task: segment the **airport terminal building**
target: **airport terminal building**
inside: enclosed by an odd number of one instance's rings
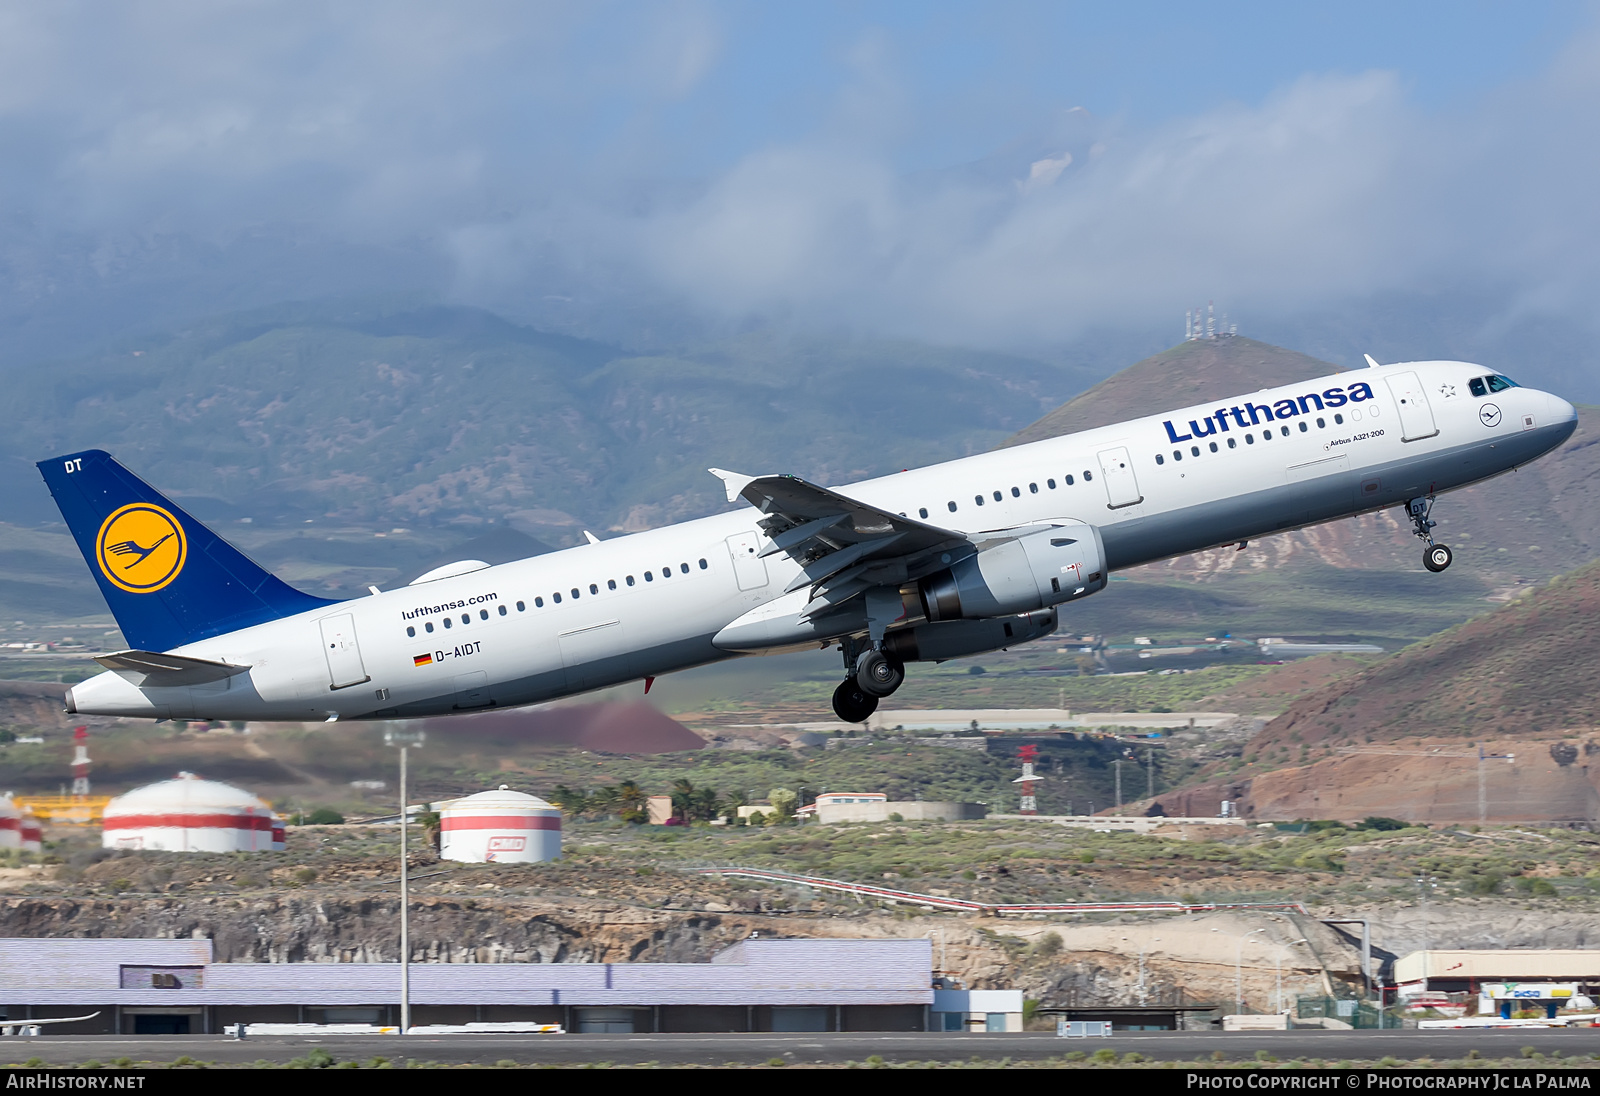
[[[555,1023],[572,1032],[915,1031],[943,1029],[932,1015],[931,943],[927,940],[747,939],[725,949],[704,963],[598,963],[410,964],[412,1024]],[[398,963],[215,963],[210,939],[0,939],[0,996],[6,1021],[95,1016],[46,1028],[52,1034],[209,1034],[239,1023],[347,1023],[395,1025],[399,1018],[400,970]]]

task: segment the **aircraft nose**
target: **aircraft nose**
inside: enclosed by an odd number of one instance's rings
[[[1577,411],[1574,405],[1566,400],[1547,392],[1546,397],[1549,405],[1547,413],[1551,422],[1556,423],[1574,423],[1577,418]]]

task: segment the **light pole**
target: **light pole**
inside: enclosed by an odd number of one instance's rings
[[[1283,985],[1281,965],[1282,954],[1278,952],[1275,956],[1276,990],[1276,1012],[1281,1013],[1285,1012],[1283,994]],[[1289,942],[1288,947],[1309,943],[1308,939],[1302,938]]]
[[[421,730],[411,731],[389,730],[385,732],[385,743],[399,748],[400,755],[400,903],[400,961],[401,975],[400,998],[400,1033],[407,1034],[410,1024],[409,973],[408,833],[409,823],[409,809],[407,799],[407,757],[409,748],[422,746],[426,736]]]
[[[1238,937],[1236,944],[1236,1015],[1243,1014],[1242,967],[1242,952],[1243,944],[1248,937],[1257,933],[1267,931],[1266,928],[1258,928]]]
[[[1427,963],[1426,954],[1429,945],[1426,906],[1427,891],[1437,887],[1437,878],[1420,874],[1415,880],[1418,887],[1422,932],[1422,951],[1424,955],[1424,989],[1426,989],[1427,973]]]

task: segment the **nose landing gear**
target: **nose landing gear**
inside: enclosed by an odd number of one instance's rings
[[[1415,535],[1425,542],[1424,563],[1428,571],[1438,573],[1448,569],[1453,559],[1453,553],[1448,546],[1435,543],[1432,533],[1437,524],[1430,516],[1435,496],[1429,495],[1408,500],[1407,511],[1413,523]]]

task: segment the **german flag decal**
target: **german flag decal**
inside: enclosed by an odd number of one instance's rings
[[[414,655],[414,667],[420,667],[432,664],[433,660],[432,654],[428,653]]]

